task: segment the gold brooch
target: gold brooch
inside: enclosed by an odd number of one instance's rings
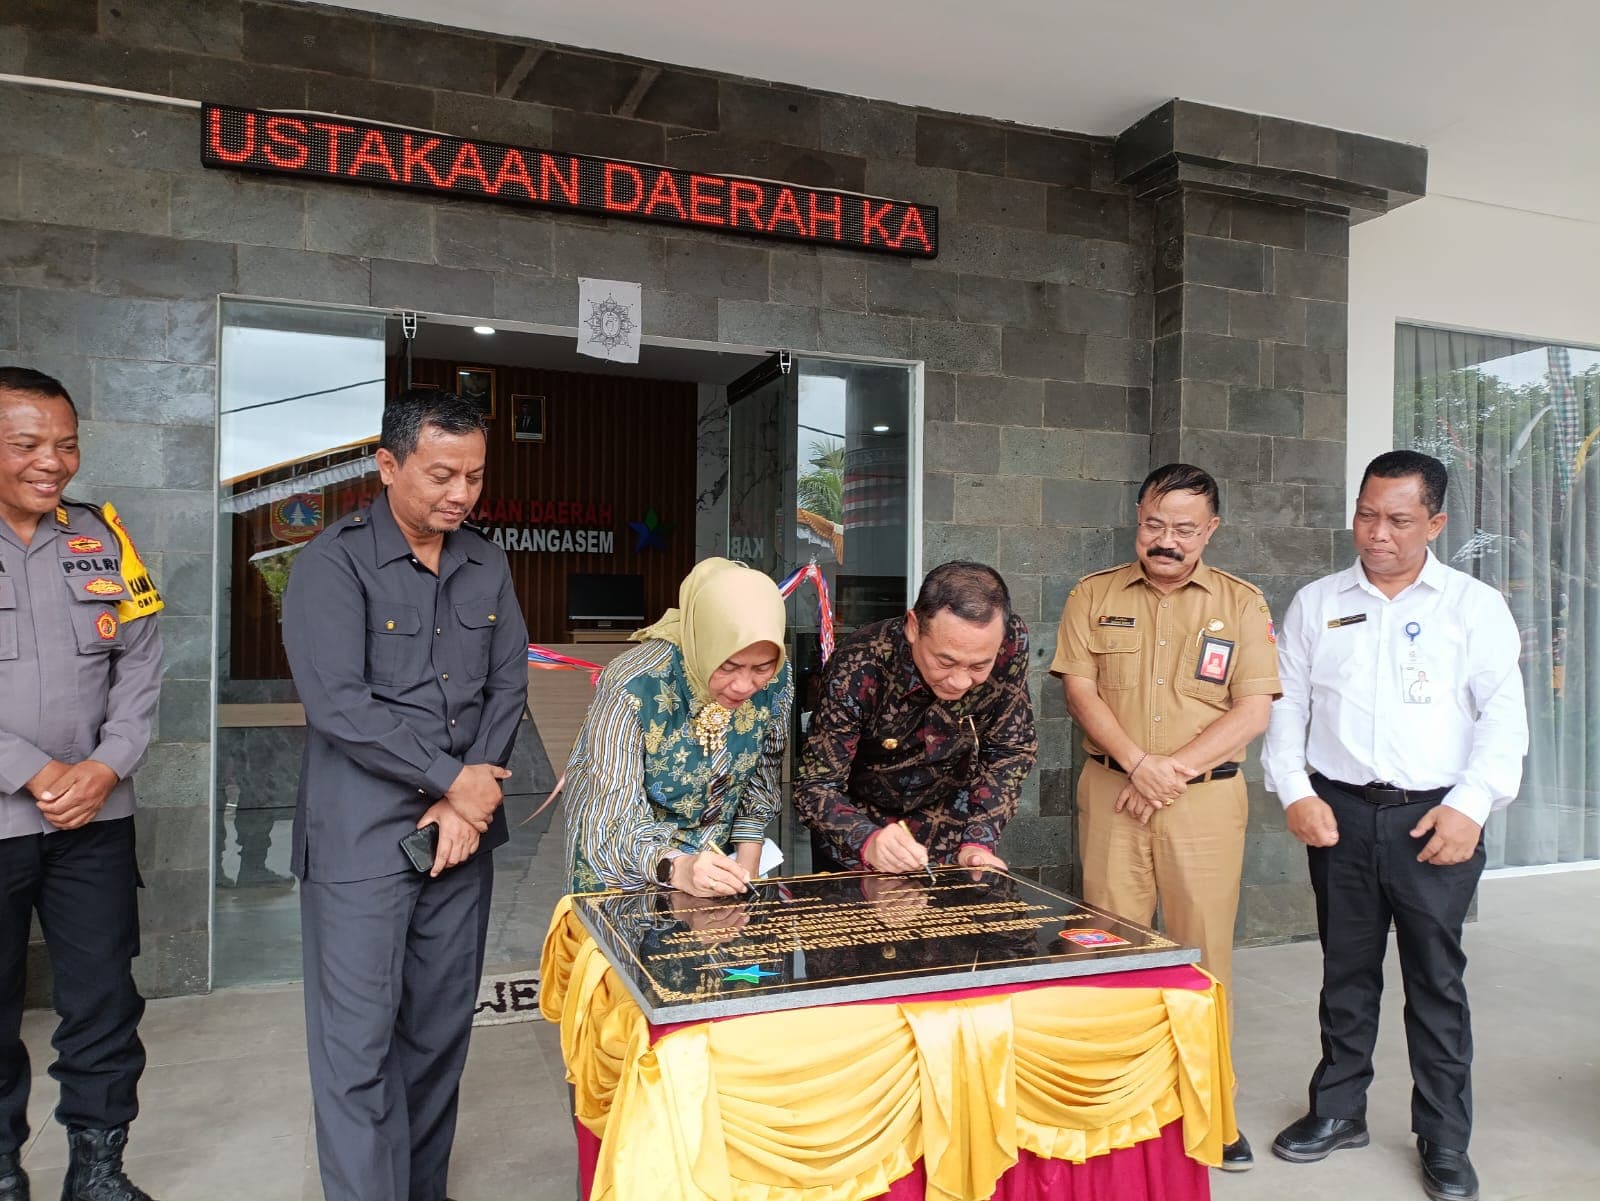
[[[899,740],[891,737],[882,740],[881,745],[884,750],[893,751],[897,749],[899,745]]]
[[[703,752],[709,754],[724,745],[731,718],[730,712],[719,703],[712,701],[705,704],[691,719],[691,728]]]

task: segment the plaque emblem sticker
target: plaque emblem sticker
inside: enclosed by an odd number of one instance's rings
[[[92,537],[84,536],[76,536],[67,540],[67,547],[75,553],[80,554],[94,553],[104,550],[104,541]]]
[[[95,626],[98,637],[103,641],[110,641],[115,638],[118,626],[116,617],[109,613],[102,613],[95,618]]]
[[[1104,930],[1093,929],[1063,931],[1062,936],[1069,942],[1082,947],[1097,948],[1132,945],[1128,940]]]
[[[126,590],[122,583],[103,577],[96,577],[85,582],[82,586],[82,590],[87,594],[99,597],[122,596]]]
[[[1195,675],[1197,679],[1211,683],[1226,684],[1235,644],[1231,641],[1207,635],[1202,637],[1200,653]]]

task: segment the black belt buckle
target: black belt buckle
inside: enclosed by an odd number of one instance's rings
[[[1370,782],[1361,786],[1361,792],[1365,800],[1374,805],[1383,806],[1397,805],[1406,803],[1406,794],[1403,789],[1380,782]]]

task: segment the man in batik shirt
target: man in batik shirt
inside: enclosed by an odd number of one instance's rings
[[[864,627],[842,642],[827,666],[794,787],[795,811],[811,830],[814,870],[918,871],[932,863],[1004,869],[997,850],[1002,830],[1015,811],[1020,787],[1036,758],[1037,742],[1027,680],[1028,627],[1011,610],[1008,589],[998,573],[983,564],[955,560],[935,568],[925,580],[914,608],[904,616]]]

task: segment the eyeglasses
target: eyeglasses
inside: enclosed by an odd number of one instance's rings
[[[1192,541],[1200,534],[1202,527],[1191,523],[1172,525],[1153,519],[1148,519],[1138,523],[1138,528],[1147,537],[1158,539],[1169,534],[1177,541],[1185,542]]]

